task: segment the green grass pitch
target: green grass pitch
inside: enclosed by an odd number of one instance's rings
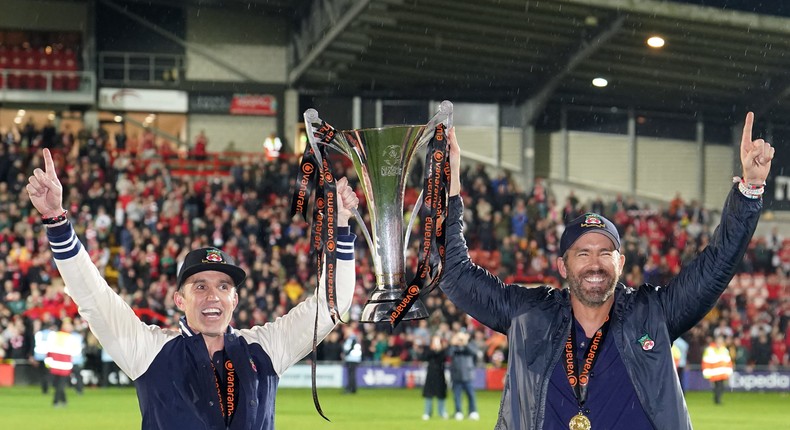
[[[338,389],[319,389],[319,399],[323,409],[332,422],[325,422],[314,410],[310,389],[281,389],[277,396],[276,429],[318,429],[369,430],[373,428],[381,430],[419,429],[434,430],[493,429],[499,404],[500,392],[478,391],[480,422],[433,419],[426,421],[421,420],[423,401],[419,389],[405,390],[372,389],[362,390],[354,395],[342,395]],[[101,429],[126,430],[140,429],[140,416],[134,388],[115,388],[103,389],[87,388],[84,395],[78,396],[71,388],[67,391],[68,407],[56,409],[52,407],[52,393],[43,396],[38,387],[0,388],[0,429],[83,430]],[[725,393],[723,406],[714,406],[710,392],[693,392],[686,395],[695,430],[738,430],[790,428],[790,393]],[[448,398],[448,407],[452,410],[452,401]]]

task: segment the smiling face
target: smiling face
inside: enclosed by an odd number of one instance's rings
[[[182,287],[173,295],[176,306],[186,314],[187,321],[191,329],[206,336],[222,336],[229,324],[238,302],[238,298],[235,286],[230,276],[224,273],[216,271],[201,271],[187,278]]]
[[[583,305],[589,307],[600,307],[610,299],[613,295],[615,287],[624,267],[625,257],[618,252],[610,239],[602,234],[590,233],[582,236],[570,247],[563,258],[558,259],[558,268],[561,276],[567,280],[572,300],[577,300]]]

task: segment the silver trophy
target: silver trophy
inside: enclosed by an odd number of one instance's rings
[[[419,150],[429,142],[436,127],[441,123],[448,129],[452,127],[453,104],[444,100],[440,105],[438,111],[425,125],[413,126],[392,126],[369,129],[336,131],[330,143],[321,143],[316,136],[323,122],[315,109],[309,109],[304,114],[305,125],[310,145],[319,158],[318,144],[326,144],[351,160],[364,192],[370,219],[370,232],[358,212],[354,215],[362,230],[371,253],[377,282],[362,312],[360,322],[381,322],[389,319],[389,313],[399,301],[406,288],[406,282],[404,273],[405,249],[410,228],[404,230],[404,194],[410,165]],[[418,296],[403,320],[423,319],[428,317],[427,310]],[[421,196],[412,212],[411,226],[423,200]]]

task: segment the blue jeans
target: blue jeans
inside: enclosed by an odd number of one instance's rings
[[[472,381],[466,381],[462,382],[453,382],[452,386],[454,397],[455,408],[456,412],[462,412],[461,398],[461,394],[462,390],[466,393],[468,399],[469,405],[469,413],[477,412],[476,401],[476,397],[474,389],[472,385]]]
[[[439,416],[442,417],[446,414],[445,403],[445,399],[437,398],[437,411]],[[424,411],[425,415],[432,416],[433,397],[426,397],[425,400],[425,409]]]

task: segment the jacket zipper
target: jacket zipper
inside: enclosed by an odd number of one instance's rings
[[[554,368],[560,360],[562,348],[562,342],[558,342],[558,344],[554,351],[554,357],[551,362],[551,364],[544,373],[543,378],[543,384],[541,388],[541,398],[539,399],[540,405],[538,413],[536,416],[535,429],[542,429],[545,416],[545,404],[547,396],[548,387],[550,382],[551,374]],[[556,339],[563,339],[568,337],[573,324],[572,319],[565,315],[563,315],[563,320],[566,324],[564,332],[564,337],[558,338]],[[561,332],[562,328],[556,331]],[[567,323],[569,320],[570,324]]]

